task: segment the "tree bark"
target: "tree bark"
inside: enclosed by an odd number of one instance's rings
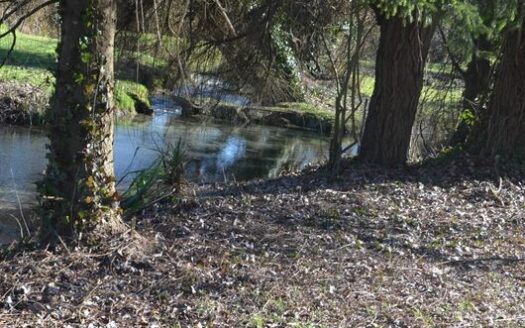
[[[464,77],[465,79],[465,89],[463,95],[463,108],[475,111],[477,110],[477,106],[475,104],[478,97],[490,87],[491,63],[486,57],[481,56],[476,52],[481,51],[485,52],[494,51],[494,45],[484,37],[481,37],[475,40],[476,49],[469,63]]]
[[[62,0],[60,4],[61,26],[61,40],[58,50],[58,65],[56,75],[56,88],[50,113],[49,150],[48,158],[49,162],[44,180],[40,187],[42,207],[42,238],[51,239],[58,237],[75,238],[81,233],[120,228],[122,224],[120,220],[120,212],[115,184],[113,163],[114,115],[113,97],[114,79],[113,61],[114,41],[116,18],[116,0]]]
[[[380,36],[379,47],[376,59],[375,85],[373,94],[371,99],[359,156],[362,161],[379,165],[392,166],[403,165],[406,161],[410,143],[412,129],[423,84],[423,76],[425,63],[435,26],[424,26],[420,23],[414,22],[408,22],[404,19],[396,16],[387,18],[378,13],[378,20],[380,27]]]
[[[525,154],[525,31],[525,20],[520,27],[507,32],[503,46],[502,57],[497,69],[493,93],[487,110],[482,116],[481,121],[477,128],[477,133],[473,141],[475,152],[482,156],[493,158],[498,154],[508,158],[523,158]]]

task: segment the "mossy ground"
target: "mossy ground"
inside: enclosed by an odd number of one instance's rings
[[[276,106],[278,110],[291,110],[303,113],[312,115],[320,119],[332,122],[334,121],[334,113],[325,109],[312,104],[301,102],[296,103],[292,102],[285,103],[280,103]]]

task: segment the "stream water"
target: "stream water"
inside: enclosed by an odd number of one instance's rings
[[[328,147],[328,140],[318,134],[273,127],[252,125],[245,127],[232,126],[231,124],[212,121],[198,122],[181,119],[179,108],[165,98],[156,98],[151,101],[156,113],[152,117],[138,116],[129,121],[118,120],[114,147],[115,155],[115,170],[117,178],[122,180],[119,189],[124,190],[132,177],[132,172],[149,167],[158,156],[158,150],[169,144],[176,145],[181,139],[186,159],[185,171],[186,179],[198,182],[236,181],[277,176],[281,171],[292,168],[301,168],[324,159],[327,155]],[[35,203],[36,188],[35,183],[40,180],[46,165],[46,147],[47,139],[43,130],[34,128],[7,126],[0,126],[0,230],[4,221],[14,221],[2,214],[20,207],[29,207]]]

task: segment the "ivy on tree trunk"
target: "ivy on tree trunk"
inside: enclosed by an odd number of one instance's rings
[[[50,114],[50,120],[48,165],[45,178],[40,187],[42,210],[42,238],[52,239],[59,235],[68,238],[77,238],[81,232],[91,232],[105,228],[117,229],[121,224],[119,204],[115,184],[113,164],[114,114],[113,98],[114,78],[113,59],[116,18],[116,0],[61,0],[59,6],[61,21],[61,39],[58,49],[58,65],[56,73],[56,87]]]

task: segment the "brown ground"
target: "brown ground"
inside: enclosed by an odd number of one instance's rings
[[[38,125],[42,123],[45,109],[49,100],[47,95],[38,87],[33,86],[27,83],[9,82],[4,81],[0,83],[0,123],[4,123],[30,125]]]
[[[330,182],[319,172],[291,175],[269,182],[195,187],[196,197],[188,196],[178,202],[159,205],[137,218],[136,231],[89,252],[82,248],[54,253],[46,251],[29,251],[4,260],[0,265],[0,326],[91,327],[129,327],[140,326],[179,327],[519,327],[525,326],[525,186],[519,181],[464,178],[455,175],[452,169],[386,173],[380,170],[346,169],[341,178]]]

